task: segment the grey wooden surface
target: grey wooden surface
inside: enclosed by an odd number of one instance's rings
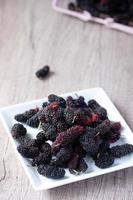
[[[103,87],[113,101],[115,103],[130,126],[133,130],[133,41],[133,37],[119,32],[110,30],[95,24],[84,23],[75,19],[54,12],[51,8],[51,1],[47,0],[0,0],[0,105],[1,107],[26,101],[42,98],[50,93],[54,93],[58,94],[76,90],[94,87],[98,86]],[[128,200],[132,200],[133,182],[133,168],[128,169],[68,185],[46,191],[35,192],[31,186],[27,177],[24,172],[20,163],[17,159],[14,150],[0,121],[0,200],[67,200]],[[44,81],[38,80],[34,74],[37,69],[48,63],[53,71],[53,75]]]

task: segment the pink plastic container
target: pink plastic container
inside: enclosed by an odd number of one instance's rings
[[[66,14],[79,19],[86,22],[90,21],[93,22],[97,23],[102,24],[109,28],[118,30],[126,33],[131,34],[133,35],[133,27],[128,26],[117,23],[116,24],[112,18],[100,19],[102,18],[93,17],[89,12],[85,11],[81,13],[75,11],[71,11],[67,9],[67,6],[69,2],[74,2],[74,0],[73,1],[71,0],[53,0],[52,6],[54,7],[52,8],[58,12]]]

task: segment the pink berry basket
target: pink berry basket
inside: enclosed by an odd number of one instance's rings
[[[74,2],[74,0],[53,0],[52,5],[54,10],[56,10],[56,11],[61,13],[66,14],[79,19],[85,22],[90,22],[88,21],[98,23],[104,25],[109,28],[117,30],[133,35],[133,27],[120,24],[119,23],[115,23],[113,19],[108,17],[109,18],[103,19],[95,17],[92,16],[89,12],[85,11],[81,12],[73,11],[68,10],[67,6],[69,2]]]

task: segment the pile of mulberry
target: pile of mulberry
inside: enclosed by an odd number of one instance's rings
[[[111,147],[110,148],[110,144],[115,142],[120,139],[121,135],[122,125],[118,122],[110,121],[107,114],[107,110],[100,105],[96,100],[92,99],[86,103],[85,98],[81,96],[74,98],[70,96],[65,99],[56,95],[52,94],[48,96],[48,102],[44,102],[41,108],[31,109],[21,114],[15,116],[15,119],[22,122],[31,127],[39,129],[37,135],[33,135],[33,138],[30,137],[30,129],[27,131],[23,124],[14,124],[11,130],[12,135],[14,139],[16,139],[19,144],[17,148],[18,152],[24,157],[30,159],[31,166],[36,166],[39,173],[44,176],[48,178],[57,179],[65,177],[65,168],[69,170],[69,172],[75,175],[79,175],[85,172],[89,166],[86,162],[86,158],[89,157],[93,160],[96,166],[102,169],[109,167],[113,164],[115,159],[120,158],[129,154],[133,152],[133,144],[124,144]]]

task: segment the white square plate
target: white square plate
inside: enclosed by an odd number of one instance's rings
[[[36,169],[36,167],[31,167],[28,159],[22,157],[16,150],[16,153],[19,159],[20,160],[25,171],[28,176],[33,187],[36,190],[48,189],[63,185],[74,182],[86,179],[100,175],[108,173],[129,167],[133,166],[133,154],[131,154],[120,159],[116,159],[114,163],[111,167],[104,169],[100,169],[94,165],[94,163],[91,159],[87,160],[88,164],[88,170],[83,174],[78,176],[70,174],[68,170],[66,170],[66,176],[62,179],[58,180],[54,180],[46,178],[43,176],[39,175]],[[113,144],[115,145],[125,143],[129,143],[133,144],[133,136],[131,131],[127,124],[109,98],[102,88],[93,88],[91,89],[90,89],[79,91],[74,92],[61,95],[61,96],[65,98],[69,95],[71,95],[76,98],[76,94],[84,96],[86,100],[87,101],[94,98],[95,99],[104,107],[107,109],[110,120],[122,122],[121,123],[123,127],[121,139],[117,142]],[[8,134],[12,142],[15,150],[18,144],[12,137],[11,133],[10,132],[11,128],[16,121],[14,119],[14,115],[23,112],[28,109],[38,106],[41,106],[43,102],[47,100],[47,98],[42,99],[29,102],[19,104],[3,108],[0,111],[0,116]],[[34,138],[39,131],[36,129],[31,128],[25,125],[29,134]]]

